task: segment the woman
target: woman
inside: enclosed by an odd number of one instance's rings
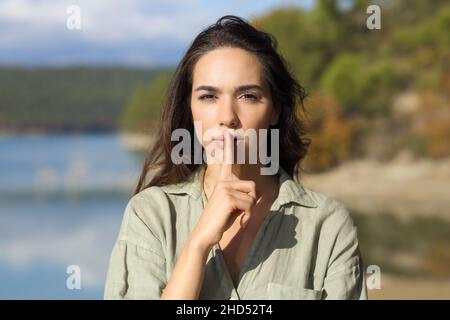
[[[256,29],[237,16],[225,16],[197,36],[180,63],[173,77],[164,107],[158,142],[148,154],[135,193],[126,208],[120,233],[111,256],[105,290],[106,299],[365,299],[367,295],[361,258],[359,253],[356,229],[348,212],[341,203],[304,187],[293,179],[297,176],[298,166],[305,155],[309,144],[304,126],[298,117],[296,106],[302,103],[305,95],[302,87],[294,80],[276,49],[275,40],[268,34]],[[267,161],[250,161],[251,140],[248,131],[260,132],[267,129],[270,135],[257,138],[259,151],[268,148],[278,172],[267,174]],[[191,134],[194,148],[181,149],[181,162],[173,154],[177,145],[172,133],[178,129]],[[193,161],[196,142],[205,153],[200,162]],[[234,151],[238,149],[245,152],[244,161],[235,161]],[[151,170],[156,170],[150,182],[145,182]],[[217,134],[203,134],[212,130]]]

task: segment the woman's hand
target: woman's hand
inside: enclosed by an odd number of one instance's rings
[[[243,228],[247,225],[252,213],[251,208],[256,204],[256,187],[254,181],[239,180],[239,179],[232,180],[232,149],[234,145],[233,139],[230,133],[226,131],[224,139],[224,160],[222,163],[220,176],[213,190],[206,206],[191,236],[201,248],[209,251],[212,246],[220,241],[224,233],[235,221],[239,217],[241,217],[241,227]]]

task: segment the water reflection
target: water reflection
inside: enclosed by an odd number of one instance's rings
[[[30,299],[69,299],[76,298],[101,299],[107,265],[112,246],[117,236],[123,213],[137,175],[141,159],[127,152],[120,143],[117,135],[110,135],[88,135],[36,137],[31,136],[0,138],[0,149],[2,153],[0,164],[1,181],[0,186],[0,280],[2,284],[0,291],[0,298],[5,299],[23,298]],[[77,265],[81,268],[82,290],[67,290],[66,285],[66,268],[70,265]]]

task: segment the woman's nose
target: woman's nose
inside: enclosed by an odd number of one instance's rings
[[[227,100],[229,101],[223,101],[219,107],[219,125],[232,128],[236,128],[238,126],[239,120],[235,110],[235,107],[233,101]]]

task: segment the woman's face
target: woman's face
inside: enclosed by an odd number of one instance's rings
[[[257,57],[253,54],[238,48],[220,48],[211,51],[202,56],[197,62],[193,71],[193,82],[191,98],[191,106],[194,123],[201,123],[202,143],[204,148],[216,139],[217,135],[224,134],[226,129],[243,129],[236,132],[245,132],[252,128],[259,135],[259,129],[268,129],[270,125],[275,125],[279,119],[273,107],[269,86],[264,79],[262,66]],[[215,142],[220,148],[224,147],[219,138]],[[248,136],[245,136],[246,149],[248,149]],[[212,137],[207,132],[215,132]],[[197,127],[197,137],[200,132]]]

